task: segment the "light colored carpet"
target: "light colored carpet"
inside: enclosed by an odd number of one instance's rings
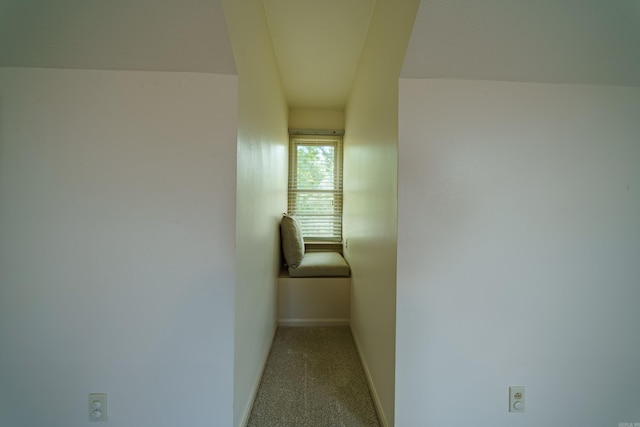
[[[249,427],[277,427],[293,426],[297,427],[346,426],[379,426],[378,420],[362,366],[348,325],[335,327],[278,327],[248,424]]]

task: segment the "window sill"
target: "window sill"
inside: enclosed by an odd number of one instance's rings
[[[305,242],[305,252],[321,252],[325,251],[330,252],[336,252],[343,253],[343,242],[332,242],[314,241]]]

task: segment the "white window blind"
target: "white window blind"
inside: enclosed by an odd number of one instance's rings
[[[308,136],[294,135],[290,140],[289,173],[288,196],[288,212],[299,220],[305,241],[342,241],[342,138],[334,136]]]

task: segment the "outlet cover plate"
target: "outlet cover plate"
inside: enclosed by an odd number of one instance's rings
[[[107,421],[107,393],[90,393],[88,401],[89,403],[89,422]],[[100,414],[97,418],[94,414],[95,411],[99,411]]]
[[[509,389],[509,412],[525,412],[525,386],[510,386]]]

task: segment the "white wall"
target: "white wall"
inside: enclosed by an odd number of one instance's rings
[[[397,115],[398,77],[405,47],[408,41],[418,2],[377,1],[365,46],[345,113],[346,124],[344,142],[344,236],[349,242],[344,254],[352,268],[351,328],[370,382],[383,425],[393,425],[394,415],[395,315],[396,246],[397,228]]]
[[[462,425],[505,426],[617,426],[619,422],[640,422],[640,373],[638,369],[640,309],[640,261],[640,88],[405,79],[400,82],[396,402],[396,425],[455,426]],[[526,385],[526,413],[509,415],[507,399],[509,385]]]
[[[288,123],[288,127],[294,129],[321,129],[344,130],[345,123],[344,110],[308,109],[289,109]]]
[[[108,392],[109,426],[188,426],[230,425],[232,421],[233,355],[233,312],[237,77],[183,73],[125,72],[4,68],[0,72],[0,425],[16,427],[47,426],[71,427],[88,425],[88,392]]]
[[[277,315],[277,278],[280,266],[280,246],[279,223],[287,204],[287,174],[288,146],[287,121],[288,110],[276,65],[262,1],[256,0],[239,2],[227,0],[223,2],[239,77],[239,90],[237,180],[236,270],[237,274],[235,309],[235,357],[234,426],[243,425],[248,418],[275,331]]]

